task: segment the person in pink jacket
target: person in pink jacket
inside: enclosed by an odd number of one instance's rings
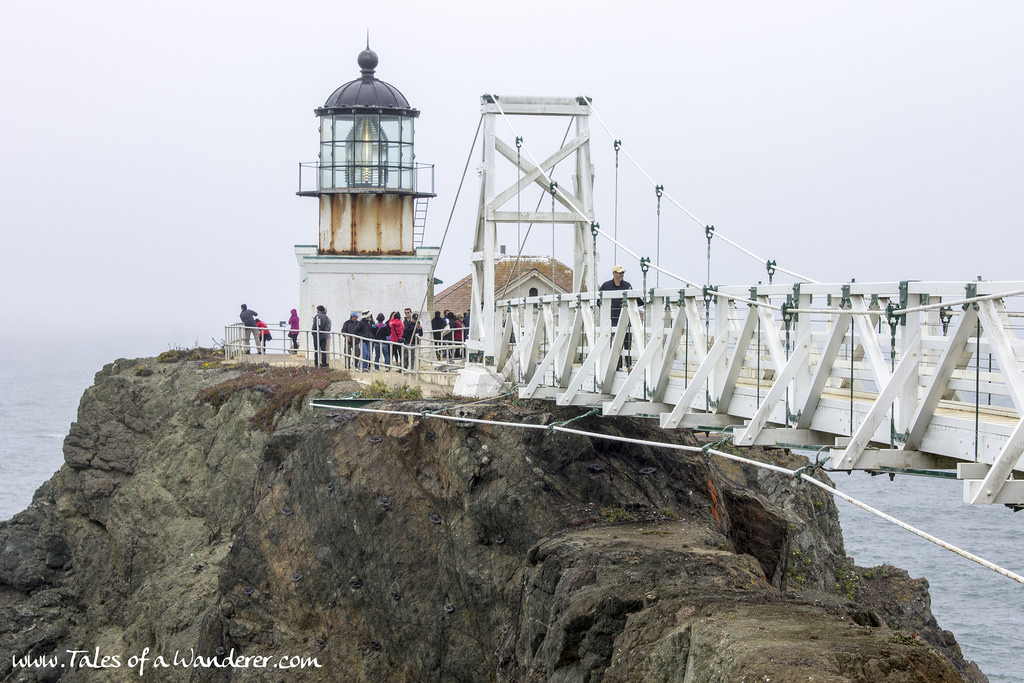
[[[300,320],[296,309],[291,309],[291,315],[288,321],[290,330],[288,334],[292,343],[292,349],[290,352],[294,355],[299,347],[298,339],[300,324]]]

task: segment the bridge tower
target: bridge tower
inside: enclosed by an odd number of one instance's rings
[[[493,369],[483,370],[495,363],[500,336],[495,316],[494,275],[499,225],[539,223],[566,226],[573,234],[574,251],[573,270],[573,291],[596,291],[595,253],[591,225],[594,220],[593,201],[593,168],[590,154],[589,97],[509,97],[485,94],[482,98],[483,162],[481,168],[481,193],[471,257],[473,310],[468,343],[471,366],[463,374],[455,389],[476,396],[482,392],[472,373],[493,376]],[[567,116],[573,118],[575,136],[538,162],[521,150],[521,140],[503,140],[499,135],[499,118],[510,124],[518,116],[564,123]],[[567,160],[571,170],[569,184],[559,184],[553,193],[557,209],[544,211],[541,206],[524,207],[517,200],[520,194],[537,184],[544,193],[552,193],[552,177],[554,166]],[[499,187],[499,163],[502,159],[513,166],[516,178],[513,182]]]
[[[324,304],[337,321],[347,318],[347,311],[369,309],[386,313],[409,306],[415,310],[432,295],[431,270],[439,249],[422,245],[427,202],[433,194],[433,167],[416,164],[414,150],[414,121],[420,114],[396,87],[375,77],[378,55],[368,47],[357,56],[361,76],[338,87],[315,113],[320,122],[319,161],[300,164],[298,195],[319,198],[319,244],[294,247],[300,270],[300,315],[305,326],[312,317],[316,305]]]

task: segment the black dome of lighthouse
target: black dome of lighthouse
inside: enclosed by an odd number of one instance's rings
[[[375,77],[375,69],[378,63],[377,54],[368,47],[358,55],[358,63],[362,76],[337,88],[330,96],[322,107],[315,110],[316,115],[321,116],[333,114],[352,113],[360,110],[373,109],[386,111],[416,117],[420,112],[410,107],[408,101],[397,88]]]

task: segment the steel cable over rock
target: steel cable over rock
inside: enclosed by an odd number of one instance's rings
[[[589,438],[607,440],[679,451],[710,454],[737,462],[783,474],[808,482],[841,498],[849,503],[924,539],[1023,585],[1024,577],[914,527],[849,496],[835,488],[813,478],[802,476],[801,468],[794,470],[746,458],[715,449],[668,443],[606,434],[570,428],[556,424],[551,425],[509,422],[449,415],[424,411],[406,411],[352,407],[342,407],[316,403],[314,399],[308,404],[313,408],[327,408],[339,410],[439,419],[470,423],[539,430],[557,431]]]

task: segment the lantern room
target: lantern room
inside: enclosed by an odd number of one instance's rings
[[[314,111],[320,118],[321,140],[319,162],[320,173],[319,186],[322,192],[347,192],[376,191],[381,189],[415,192],[414,123],[420,112],[410,107],[408,101],[397,88],[374,77],[378,56],[368,48],[358,56],[361,78],[342,85],[329,97],[324,106]]]
[[[320,229],[319,252],[323,254],[412,254],[422,241],[422,220],[425,216],[427,199],[433,196],[433,167],[416,164],[414,148],[414,123],[419,113],[396,87],[377,78],[375,72],[378,62],[378,55],[368,47],[357,56],[361,76],[337,88],[321,107],[314,110],[320,121],[319,161],[301,164],[299,195],[320,197]]]

